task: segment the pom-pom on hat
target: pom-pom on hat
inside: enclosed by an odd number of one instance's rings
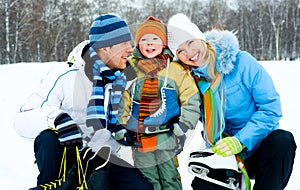
[[[167,28],[165,24],[160,20],[159,19],[152,16],[149,16],[146,20],[137,27],[136,33],[135,44],[136,42],[136,47],[138,47],[138,44],[141,37],[146,34],[154,34],[158,36],[163,42],[163,46],[167,46]]]
[[[168,47],[176,57],[176,51],[179,45],[188,40],[196,39],[200,39],[205,41],[205,36],[197,26],[193,23],[191,21],[187,16],[181,13],[177,13],[179,14],[174,15],[169,19],[167,27],[168,33]]]
[[[124,42],[129,41],[131,40],[131,36],[129,28],[126,22],[117,16],[116,15],[108,14],[104,14],[99,16],[98,16],[93,22],[90,28],[89,38],[90,40],[90,45],[95,49],[104,47],[108,47]]]

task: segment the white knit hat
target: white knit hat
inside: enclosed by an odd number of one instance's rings
[[[167,27],[168,35],[168,47],[176,57],[176,51],[179,45],[188,40],[196,39],[200,39],[205,41],[205,36],[195,24],[191,22],[191,20],[185,15],[181,13],[177,13],[179,14],[174,15],[169,19]]]

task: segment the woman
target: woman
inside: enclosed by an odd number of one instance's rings
[[[249,177],[255,177],[255,182],[254,189],[284,189],[288,182],[293,168],[296,146],[293,135],[289,132],[279,128],[279,121],[282,116],[280,98],[274,86],[272,79],[260,63],[252,56],[248,52],[240,50],[237,38],[234,33],[225,30],[213,29],[207,32],[203,35],[199,28],[194,24],[183,14],[178,14],[170,18],[168,25],[169,39],[168,43],[170,48],[177,57],[179,62],[191,67],[194,77],[203,96],[204,102],[208,102],[207,106],[204,104],[202,117],[204,118],[205,138],[209,147],[210,145],[215,153],[224,157],[239,154],[244,161]],[[195,190],[201,188],[207,189],[219,189],[214,184],[208,183],[196,177],[193,181],[192,186]],[[228,137],[222,138],[223,133]],[[222,101],[225,104],[222,110]],[[211,98],[205,98],[206,95]]]

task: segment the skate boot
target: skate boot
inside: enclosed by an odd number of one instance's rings
[[[176,90],[172,88],[168,88],[165,87],[161,88],[162,103],[159,109],[154,113],[148,117],[145,118],[144,123],[145,126],[159,126],[165,124],[173,118],[179,115],[180,113],[180,107],[178,101]]]
[[[188,171],[195,176],[202,179],[218,185],[226,188],[236,190],[240,190],[242,185],[241,183],[242,179],[242,172],[238,168],[235,156],[234,155],[225,157],[220,156],[216,154],[210,149],[203,150],[195,151],[190,154],[189,162],[188,167],[189,165]]]
[[[73,164],[71,168],[67,171],[66,166],[66,162],[67,160],[66,155],[67,147],[66,149],[65,147],[61,165],[61,170],[60,170],[58,179],[55,180],[47,183],[45,184],[41,184],[36,187],[30,188],[29,190],[64,190],[77,189],[75,188],[79,185],[78,178],[78,172],[77,174],[78,169],[76,168],[78,168],[77,164]],[[76,149],[76,154],[79,155],[79,151],[77,146]]]
[[[75,165],[68,171],[67,176],[65,180],[61,179],[50,182],[46,184],[42,184],[36,187],[30,188],[29,190],[66,190],[76,189],[77,185],[79,185],[78,182],[78,174],[76,173],[77,171],[77,166]]]
[[[105,167],[109,161],[111,153],[111,147],[109,146],[102,146],[97,152],[93,152],[91,148],[89,147],[84,148],[81,152],[80,154],[82,159],[82,165],[84,172],[86,180],[87,182],[93,171],[94,170],[98,170]]]

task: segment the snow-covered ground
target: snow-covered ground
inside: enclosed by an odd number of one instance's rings
[[[31,91],[39,82],[42,77],[53,64],[62,64],[53,62],[51,63],[23,63],[8,65],[0,65],[0,87],[1,91],[0,96],[1,133],[0,144],[2,147],[0,161],[0,189],[19,190],[24,190],[36,185],[37,168],[34,162],[33,143],[27,141],[19,136],[15,131],[13,127],[13,119],[16,112],[25,99]],[[298,88],[299,84],[300,62],[277,62],[261,62],[273,78],[276,87],[281,96],[283,115],[280,123],[282,128],[290,131],[294,134],[297,144],[300,145],[300,119],[298,119],[300,112],[299,110],[300,106],[300,91]],[[201,125],[195,130],[192,136],[193,138],[188,141],[183,152],[179,156],[180,165],[179,170],[181,174],[184,190],[191,190],[190,184],[193,178],[187,171],[188,157],[190,151],[199,147],[201,138],[199,132]],[[291,190],[300,189],[300,180],[299,182],[300,170],[296,170],[300,167],[299,148],[298,148],[293,172],[286,190]]]

